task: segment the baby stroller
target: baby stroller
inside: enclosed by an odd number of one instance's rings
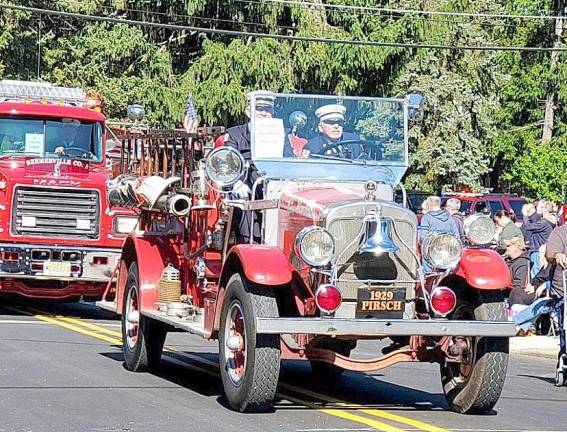
[[[563,292],[563,299],[559,299],[554,306],[558,319],[560,347],[556,372],[555,386],[567,386],[567,351],[566,342],[567,320],[567,270],[562,270]]]

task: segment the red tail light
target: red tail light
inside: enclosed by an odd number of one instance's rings
[[[445,316],[454,310],[457,301],[455,293],[451,289],[447,287],[438,287],[431,293],[431,304],[433,311],[442,316]]]
[[[317,305],[319,309],[325,312],[329,313],[333,312],[338,309],[342,302],[342,296],[338,288],[332,285],[320,285],[315,294],[315,300]]]
[[[4,251],[2,254],[2,260],[6,262],[11,262],[18,261],[19,259],[19,254],[18,252],[14,252]]]

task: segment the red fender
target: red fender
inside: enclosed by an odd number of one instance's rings
[[[464,278],[470,286],[482,290],[507,289],[511,284],[511,275],[508,267],[504,260],[496,251],[489,249],[465,249],[456,271],[456,274]]]
[[[224,292],[226,284],[231,276],[242,269],[246,278],[255,283],[268,286],[278,286],[290,283],[292,279],[292,268],[288,260],[282,251],[278,248],[274,246],[243,244],[232,247],[225,261],[219,282],[219,289],[214,307],[214,317],[205,316],[205,330],[210,335],[213,331],[220,329],[220,318],[224,296]]]
[[[233,247],[228,254],[226,262],[235,257],[240,263],[244,273],[247,279],[255,283],[263,285],[281,285],[288,284],[292,278],[292,268],[287,258],[281,250],[274,246],[245,244],[241,244]],[[228,279],[231,276],[224,274],[226,267],[225,265],[221,279],[224,280],[225,275]]]
[[[127,278],[127,272],[132,262],[136,261],[138,265],[138,274],[140,287],[139,302],[143,310],[155,309],[155,304],[159,299],[158,290],[158,284],[164,269],[170,261],[175,265],[175,258],[172,254],[171,249],[167,246],[166,239],[160,236],[139,236],[132,233],[124,242],[122,254],[122,262],[117,293],[117,311],[121,314],[123,307],[123,294]]]

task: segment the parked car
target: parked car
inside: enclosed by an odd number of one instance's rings
[[[444,193],[442,199],[442,205],[444,206],[448,198],[458,198],[461,202],[460,212],[466,215],[481,212],[486,209],[491,215],[500,210],[505,210],[515,214],[517,223],[523,222],[523,216],[521,210],[523,205],[526,204],[526,200],[514,194],[508,194],[492,193],[488,194],[478,193]]]

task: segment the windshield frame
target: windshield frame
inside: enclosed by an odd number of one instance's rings
[[[42,153],[26,153],[25,151],[13,152],[0,152],[0,159],[7,158],[48,158],[78,160],[86,161],[91,164],[97,165],[105,163],[105,129],[104,122],[96,120],[92,120],[69,118],[72,121],[76,121],[80,122],[78,127],[85,126],[90,126],[89,139],[89,143],[94,144],[93,148],[97,152],[92,152],[88,150],[93,156],[92,158],[80,157],[73,155],[60,156],[46,151],[47,133],[48,128],[54,130],[54,124],[64,124],[63,118],[56,117],[12,116],[0,115],[0,122],[5,120],[9,121],[36,122],[41,125],[43,138],[42,147]]]
[[[375,97],[305,94],[281,93],[269,93],[276,98],[317,99],[326,99],[334,102],[338,99],[352,101],[387,102],[401,104],[403,111],[403,133],[404,161],[374,161],[346,159],[342,160],[327,160],[320,158],[292,158],[288,157],[274,158],[255,158],[255,151],[256,144],[255,127],[256,96],[266,96],[266,91],[256,91],[248,94],[250,113],[250,132],[251,162],[268,177],[282,177],[282,173],[276,167],[281,164],[285,164],[283,171],[289,170],[297,173],[298,168],[306,172],[310,170],[310,166],[325,164],[334,169],[336,167],[345,181],[362,181],[366,178],[373,178],[372,167],[377,168],[375,175],[377,176],[376,180],[391,184],[399,183],[409,166],[409,148],[408,137],[409,127],[407,98]],[[366,167],[366,174],[361,176],[349,176],[348,172],[353,171],[352,166]],[[384,179],[380,173],[385,169],[391,171],[392,175]],[[323,180],[326,179],[314,175],[313,180]],[[336,181],[338,178],[333,176]]]
[[[336,102],[337,99],[353,101],[383,102],[398,103],[403,107],[404,135],[403,143],[404,143],[404,161],[357,161],[346,159],[344,162],[340,161],[333,161],[339,163],[350,163],[376,165],[382,165],[403,166],[407,168],[409,165],[409,153],[408,134],[409,130],[408,111],[408,106],[406,98],[375,97],[355,96],[328,95],[310,94],[279,93],[270,93],[276,98],[315,99],[327,99]],[[267,160],[266,158],[255,158],[256,137],[254,132],[256,120],[255,116],[251,113],[250,118],[250,145],[252,153],[252,161]],[[256,112],[256,97],[267,94],[263,91],[255,91],[248,94],[250,113]],[[278,161],[291,163],[309,161],[307,159],[282,157],[280,158],[270,158],[271,161]]]

